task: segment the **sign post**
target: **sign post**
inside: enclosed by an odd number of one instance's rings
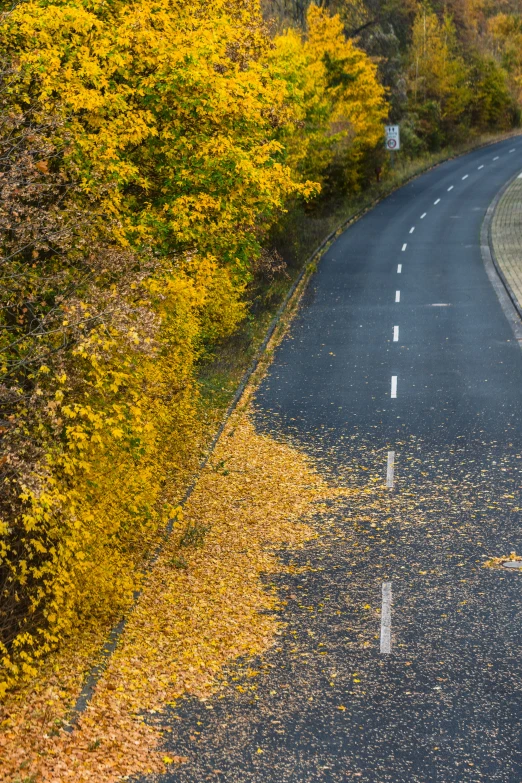
[[[393,169],[394,163],[394,157],[393,153],[400,149],[400,127],[397,125],[389,125],[385,127],[385,144],[386,148],[390,153],[391,161],[391,165]]]

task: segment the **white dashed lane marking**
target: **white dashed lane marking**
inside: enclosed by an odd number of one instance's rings
[[[396,400],[397,396],[397,376],[392,376],[391,381],[391,398]]]
[[[395,451],[389,451],[387,461],[387,471],[386,484],[387,488],[392,489],[394,486],[394,473],[395,455]]]
[[[423,213],[421,216],[421,219],[424,219],[426,217],[427,213]]]
[[[411,228],[409,233],[411,234],[415,231],[415,227],[413,227]]]
[[[447,188],[448,192],[452,191],[454,188],[454,187],[452,184],[448,189]]]
[[[436,204],[440,203],[441,199],[440,198],[438,199],[434,202],[434,205],[438,205]]]
[[[484,168],[484,164],[483,164],[477,168],[479,169],[477,170],[480,170]]]
[[[397,271],[398,274],[401,274],[402,272],[402,264],[398,264]]]
[[[396,303],[400,302],[400,291],[398,290],[397,289],[395,297],[395,301]]]
[[[384,654],[391,654],[391,618],[392,596],[392,591],[391,582],[386,582],[382,584],[382,598],[381,621],[380,652]]]
[[[404,243],[402,247],[402,252],[404,252],[407,248],[407,243]]]
[[[515,152],[515,148],[512,149],[511,150],[510,148],[509,153],[513,153]]]
[[[467,174],[463,176],[462,179],[463,180],[467,179],[469,176],[468,174]]]
[[[393,340],[394,342],[398,342],[399,338],[399,326],[394,326],[393,331]]]
[[[497,156],[493,158],[493,161],[497,161],[499,158],[499,156]]]

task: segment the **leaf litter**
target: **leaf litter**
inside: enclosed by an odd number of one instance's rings
[[[308,523],[323,501],[349,495],[356,491],[333,485],[316,471],[312,459],[297,449],[266,434],[257,434],[248,411],[242,410],[231,419],[213,455],[159,559],[128,622],[119,645],[98,684],[92,700],[72,734],[64,731],[68,712],[81,686],[81,679],[100,637],[95,635],[88,650],[76,651],[73,644],[52,659],[38,681],[7,698],[0,714],[0,749],[2,756],[1,783],[30,780],[35,783],[60,783],[89,780],[109,783],[141,773],[160,773],[170,764],[183,763],[186,758],[161,750],[162,730],[160,713],[166,704],[173,706],[185,694],[208,700],[216,690],[224,667],[233,659],[253,657],[272,647],[283,626],[273,614],[280,604],[276,588],[267,586],[265,576],[293,568],[283,564],[278,554],[281,549],[298,550],[318,534]]]
[[[232,681],[239,695],[250,689],[227,669],[235,661],[246,661],[245,678],[258,676],[249,661],[262,654],[279,655],[282,635],[289,634],[281,610],[288,602],[275,585],[279,573],[293,579],[327,569],[333,576],[341,565],[330,559],[334,551],[343,558],[343,579],[350,579],[350,590],[345,596],[352,623],[343,629],[343,662],[351,650],[375,645],[376,607],[369,603],[367,569],[370,563],[378,580],[398,574],[404,560],[392,550],[385,554],[392,538],[407,543],[409,579],[416,573],[443,580],[431,597],[439,595],[441,610],[450,598],[455,622],[466,601],[457,601],[457,593],[464,592],[471,573],[457,585],[443,586],[453,567],[478,565],[477,549],[484,551],[487,531],[491,533],[493,519],[484,527],[485,505],[497,503],[499,482],[478,481],[468,457],[449,478],[444,454],[427,465],[418,442],[408,444],[404,458],[413,481],[396,493],[385,490],[384,475],[368,475],[349,460],[362,455],[370,468],[385,464],[385,450],[372,449],[370,442],[343,450],[345,459],[335,459],[335,447],[317,437],[310,457],[298,436],[284,443],[276,436],[256,432],[249,412],[237,412],[230,422],[171,539],[160,558],[131,617],[122,640],[76,732],[67,736],[60,727],[79,688],[79,674],[89,656],[71,649],[60,660],[61,671],[33,689],[13,697],[3,710],[0,745],[5,761],[0,781],[115,781],[143,773],[162,773],[168,765],[184,763],[186,756],[176,753],[176,732],[165,750],[166,705],[175,708],[183,696],[194,695],[210,708],[212,696]],[[315,657],[332,655],[308,628],[310,646],[297,639],[289,653],[310,656],[301,662],[306,669]],[[305,584],[295,584],[288,597],[312,618],[320,617],[324,604],[297,594]],[[428,571],[410,545],[420,536],[435,556]],[[351,672],[352,698],[366,698],[366,676]],[[511,493],[503,496],[503,511],[519,512],[519,499]],[[330,608],[336,616],[344,615],[341,605]],[[441,629],[448,621],[448,613],[441,614]],[[512,455],[505,455],[505,465],[512,465]],[[514,478],[506,470],[506,480],[510,486]],[[171,720],[182,720],[170,710]]]

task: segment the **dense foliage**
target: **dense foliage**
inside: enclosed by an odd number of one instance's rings
[[[519,0],[323,0],[322,6],[339,15],[345,34],[378,63],[379,80],[388,90],[391,121],[402,123],[404,154],[415,156],[421,152],[438,150],[448,144],[457,143],[477,133],[510,128],[519,122],[522,79],[522,23]],[[288,24],[304,29],[310,0],[261,0],[265,15],[278,29]]]
[[[465,137],[472,131],[507,129],[516,121],[522,74],[520,51],[522,22],[506,0],[500,12],[485,0],[429,6],[413,1],[342,0],[328,8],[302,2],[264,2],[263,16],[257,0],[137,0],[133,2],[90,0],[26,0],[4,10],[0,20],[0,226],[1,248],[0,329],[0,650],[3,666],[3,689],[36,672],[38,661],[74,631],[109,620],[129,605],[145,558],[169,516],[175,515],[178,497],[205,439],[198,399],[197,367],[221,340],[233,334],[248,313],[248,290],[255,275],[272,275],[280,261],[270,255],[267,238],[288,207],[362,189],[381,166],[383,122],[401,119],[408,156]]]
[[[1,515],[0,632],[4,687],[36,672],[37,661],[74,630],[111,618],[131,601],[143,560],[172,510],[203,437],[198,409],[197,363],[216,343],[233,332],[246,314],[245,290],[257,270],[267,266],[264,238],[291,200],[316,198],[333,164],[341,168],[346,183],[360,183],[363,159],[379,143],[387,106],[374,63],[344,36],[340,20],[312,5],[305,37],[290,29],[272,41],[254,0],[208,3],[179,0],[142,0],[132,3],[26,1],[3,14],[0,27],[1,88],[0,169],[2,254],[0,304]]]

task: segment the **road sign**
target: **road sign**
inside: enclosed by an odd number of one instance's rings
[[[385,140],[386,148],[391,151],[395,151],[400,149],[400,129],[398,125],[391,125],[385,127]]]

